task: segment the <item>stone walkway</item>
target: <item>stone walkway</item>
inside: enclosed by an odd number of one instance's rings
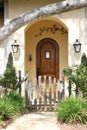
[[[58,127],[57,120],[55,115],[54,112],[37,112],[33,113],[35,112],[27,114],[26,114],[18,118],[14,121],[12,121],[14,122],[10,124],[7,128],[1,130],[60,130]]]
[[[4,129],[0,129],[1,130],[87,130],[87,126],[83,126],[78,124],[79,125],[69,125],[57,123],[57,119],[54,112],[35,112],[27,114],[26,114],[16,119],[9,125]]]

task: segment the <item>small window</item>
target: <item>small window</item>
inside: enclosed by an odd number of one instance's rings
[[[49,59],[50,57],[50,51],[46,51],[45,56],[46,59]]]

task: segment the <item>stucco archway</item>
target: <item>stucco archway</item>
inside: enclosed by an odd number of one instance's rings
[[[25,72],[28,71],[29,71],[29,73],[30,79],[34,79],[32,78],[36,77],[36,49],[37,45],[39,42],[40,41],[45,38],[50,38],[57,42],[58,43],[59,49],[59,77],[61,77],[61,73],[64,67],[65,68],[68,64],[68,32],[66,27],[62,22],[57,19],[50,17],[43,19],[38,21],[34,23],[31,23],[31,26],[30,24],[26,27],[25,32]],[[28,59],[31,57],[31,60]]]

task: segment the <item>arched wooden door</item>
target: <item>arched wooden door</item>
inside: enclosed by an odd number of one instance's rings
[[[37,68],[37,76],[41,75],[42,76],[46,75],[47,77],[50,76],[54,77],[59,78],[59,49],[58,45],[55,40],[48,38],[46,38],[42,40],[38,43],[36,53],[36,62],[37,66],[36,64]]]

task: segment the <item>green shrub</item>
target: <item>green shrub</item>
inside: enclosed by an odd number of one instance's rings
[[[86,98],[87,90],[87,83],[86,85],[87,81],[87,68],[82,64],[78,65],[80,66],[67,67],[69,68],[64,69],[64,73],[67,78],[68,78],[69,84],[69,96],[72,94],[71,89],[73,82],[76,86],[76,87],[75,91],[77,97],[79,93],[79,89],[82,93],[84,98],[85,96]]]
[[[57,117],[60,122],[71,123],[78,123],[87,124],[87,104],[84,99],[79,98],[77,97],[78,98],[73,97],[70,97],[66,98],[67,99],[61,101],[56,107],[55,110]]]
[[[1,98],[0,101],[0,120],[4,120],[3,121],[7,120],[16,114],[16,112],[11,102],[9,102],[11,101],[4,98]]]
[[[15,89],[15,86],[17,82],[17,79],[16,70],[13,64],[13,57],[11,51],[8,56],[8,62],[7,60],[6,70],[4,72],[2,76],[0,76],[0,85],[7,88]]]
[[[81,59],[81,63],[85,66],[87,67],[87,58],[85,53],[83,53]]]
[[[24,99],[19,95],[15,92],[10,92],[10,93],[6,95],[2,98],[0,98],[0,120],[6,120],[10,118],[15,115],[19,114],[20,113],[24,110],[25,106]]]
[[[22,112],[24,110],[25,106],[25,102],[23,97],[20,96],[22,95],[20,95],[15,91],[14,91],[10,92],[10,93],[6,95],[7,99],[9,99],[11,103],[14,107],[17,112]]]

